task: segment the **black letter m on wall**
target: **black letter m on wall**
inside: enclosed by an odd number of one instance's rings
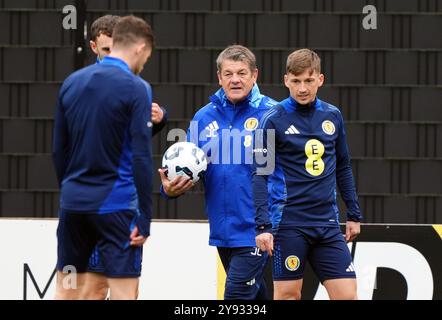
[[[50,278],[43,290],[43,293],[40,289],[34,277],[30,268],[27,263],[24,264],[23,275],[23,300],[27,300],[27,276],[29,275],[30,278],[41,300],[42,299],[43,299],[54,277],[56,273],[56,269],[54,269],[53,273],[52,273]]]

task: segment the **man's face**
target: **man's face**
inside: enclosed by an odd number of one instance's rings
[[[304,105],[314,101],[316,97],[317,93],[319,87],[321,87],[324,81],[324,75],[309,69],[298,75],[295,75],[291,73],[284,75],[285,86],[289,89],[291,97],[296,100],[297,103]]]
[[[112,38],[104,34],[100,34],[96,39],[95,41],[90,41],[90,46],[93,52],[98,56],[99,60],[103,60],[102,59],[110,54],[112,49],[112,42],[113,44]]]
[[[137,50],[137,55],[138,57],[134,72],[138,76],[142,71],[144,69],[144,65],[146,64],[152,53],[152,49],[151,47],[146,45],[147,44],[142,44]]]
[[[226,95],[229,101],[235,104],[245,99],[252,89],[257,79],[258,74],[258,70],[251,71],[248,64],[242,61],[224,60],[221,65],[221,69],[218,73],[219,84],[223,88]]]

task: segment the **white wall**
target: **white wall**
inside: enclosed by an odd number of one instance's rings
[[[218,265],[216,249],[208,245],[209,228],[207,223],[168,222],[153,222],[152,227],[152,235],[144,246],[143,268],[140,286],[140,299],[177,299],[181,300],[200,299],[217,299],[217,279],[222,283],[222,266]],[[436,280],[441,278],[433,275],[441,272],[441,251],[442,226],[392,226],[388,228],[372,225],[364,225],[365,240],[358,242],[355,250],[354,263],[358,279],[358,295],[360,299],[371,299],[377,287],[376,270],[380,267],[394,269],[402,275],[407,283],[407,299],[431,299],[435,293],[440,298],[440,285]],[[51,300],[54,295],[55,281],[48,282],[54,272],[56,261],[56,229],[58,221],[54,219],[0,219],[0,299],[24,299],[25,293],[27,299],[40,299],[37,288],[43,292],[48,283],[48,288],[42,298]],[[325,289],[320,285],[317,289],[314,299],[328,299]],[[432,248],[425,257],[417,249],[423,246]],[[393,242],[378,241],[382,234],[389,234]],[[413,241],[409,242],[409,233],[413,230]],[[30,272],[24,273],[25,263],[29,266]],[[410,246],[419,242],[416,248]],[[36,286],[31,280],[35,278]]]
[[[140,299],[216,299],[217,289],[217,257],[215,248],[208,246],[208,235],[209,231],[207,223],[187,223],[153,222],[151,231],[152,235],[145,244],[143,259],[143,268],[140,286]],[[1,219],[0,224],[0,299],[24,299],[24,263],[28,265],[41,291],[43,291],[49,280],[56,264],[56,229],[58,221],[50,219],[44,220],[8,219]],[[27,299],[40,299],[40,298],[28,272],[27,277]],[[55,283],[53,279],[43,299],[50,299],[54,296]]]

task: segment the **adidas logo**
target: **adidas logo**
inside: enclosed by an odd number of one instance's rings
[[[255,278],[253,278],[253,279],[245,283],[248,285],[251,286],[255,284],[256,282]]]
[[[348,267],[346,270],[346,272],[355,272],[354,266],[353,263],[353,261]]]
[[[286,135],[295,134],[300,134],[300,133],[294,125],[291,125],[285,132]]]
[[[205,136],[208,137],[217,137],[216,132],[219,128],[219,127],[216,121],[212,121],[208,126],[204,129],[210,132]]]

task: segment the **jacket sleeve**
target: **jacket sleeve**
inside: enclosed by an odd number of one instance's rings
[[[162,107],[160,107],[163,112],[163,117],[160,123],[156,124],[153,124],[152,132],[152,136],[154,136],[162,130],[165,126],[167,122],[168,118],[168,114],[166,109]]]
[[[253,195],[256,213],[255,218],[256,229],[258,234],[265,232],[271,232],[272,224],[269,215],[269,203],[268,182],[269,176],[274,172],[274,165],[269,167],[269,166],[275,158],[275,139],[269,139],[270,133],[275,131],[270,118],[266,120],[262,121],[255,134],[255,144],[253,152],[254,156],[252,177],[253,191]]]
[[[346,215],[348,221],[361,221],[363,218],[361,213],[357,195],[351,166],[351,162],[346,138],[344,123],[341,113],[339,111],[338,115],[339,129],[336,144],[336,176],[337,184],[341,194],[341,196],[346,205],[347,209]]]
[[[152,97],[150,86],[148,86],[148,91],[143,85],[136,85],[134,93],[134,100],[133,100],[130,126],[129,130],[131,139],[133,163],[133,173],[136,190],[137,189],[139,214],[137,218],[136,224],[141,235],[146,236],[150,235],[150,227],[152,212],[152,181],[153,177],[152,146],[151,144],[152,134],[151,111]]]
[[[55,118],[53,134],[52,156],[58,182],[60,188],[66,171],[67,160],[68,134],[67,125],[64,113],[62,102],[62,94],[60,89],[60,93],[57,101]]]

